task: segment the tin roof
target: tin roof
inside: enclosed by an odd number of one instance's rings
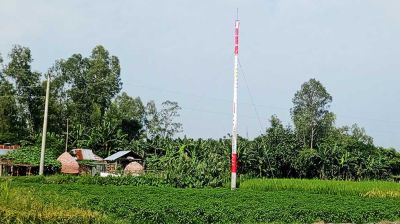
[[[20,148],[20,145],[11,145],[10,143],[6,143],[4,144],[0,144],[0,149],[6,149],[10,150],[12,149],[16,149]]]
[[[5,155],[12,150],[4,149],[0,149],[0,155]]]
[[[73,149],[72,151],[75,153],[77,160],[89,160],[102,161],[103,159],[95,154],[93,152],[91,149]]]
[[[130,153],[132,151],[127,150],[129,151],[120,151],[113,154],[104,159],[104,160],[111,161],[115,160],[125,155]]]

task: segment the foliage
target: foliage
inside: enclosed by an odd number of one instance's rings
[[[346,180],[377,179],[383,179],[390,180],[394,176],[399,175],[400,159],[400,154],[393,149],[386,149],[374,146],[355,136],[345,128],[333,128],[325,138],[314,148],[303,148],[302,143],[296,140],[295,134],[290,127],[283,127],[276,118],[271,118],[271,127],[267,129],[266,134],[260,136],[251,141],[243,139],[239,140],[239,165],[240,173],[256,177],[273,177],[280,178],[291,177],[331,179]]]
[[[394,182],[380,181],[348,181],[326,180],[320,180],[314,179],[310,180],[306,179],[249,179],[242,182],[240,186],[243,189],[247,189],[267,191],[279,191],[283,190],[292,191],[299,191],[310,192],[320,194],[345,195],[350,195],[374,197],[374,196],[379,197],[385,196],[386,197],[400,198],[400,185]]]
[[[23,137],[22,125],[20,123],[20,118],[18,115],[18,110],[17,101],[15,95],[15,91],[11,83],[6,79],[0,70],[0,142],[14,142],[18,141],[18,137]],[[1,64],[1,57],[0,59],[0,66]]]
[[[398,198],[384,197],[369,197],[356,195],[352,193],[335,194],[323,193],[316,194],[311,190],[277,190],[239,189],[235,191],[220,188],[192,189],[179,189],[167,187],[132,186],[108,186],[73,184],[49,184],[21,183],[11,181],[15,192],[31,192],[30,196],[39,201],[45,201],[47,207],[79,208],[85,211],[97,212],[111,218],[118,219],[123,222],[132,223],[142,222],[147,223],[276,223],[310,223],[320,221],[332,223],[366,223],[384,221],[395,221],[400,219]],[[385,189],[386,182],[381,182],[377,184]],[[24,208],[20,211],[29,210],[28,208]],[[313,186],[305,182],[309,186]]]
[[[20,131],[20,134],[25,134],[27,133],[32,134],[40,129],[41,119],[41,115],[40,111],[44,108],[42,106],[43,99],[39,96],[43,96],[43,94],[40,79],[41,74],[37,72],[33,72],[31,69],[32,58],[30,49],[22,46],[16,45],[12,49],[9,55],[10,62],[6,64],[3,73],[2,81],[7,87],[5,92],[4,85],[1,101],[4,103],[9,103],[14,112],[18,111],[18,117],[20,122],[14,123],[15,127],[10,127],[10,129],[16,129]],[[10,83],[14,83],[14,86],[10,86]],[[18,110],[17,109],[12,107],[18,107]]]
[[[302,85],[300,90],[296,92],[293,101],[294,106],[291,111],[293,122],[296,128],[297,135],[305,147],[308,146],[312,149],[326,134],[328,132],[334,121],[334,114],[329,111],[329,104],[333,101],[331,96],[320,82],[314,79],[311,79]]]
[[[39,166],[40,162],[40,156],[41,150],[39,147],[33,146],[26,146],[16,150],[14,150],[10,152],[5,155],[0,156],[1,159],[10,160],[14,163],[19,164],[26,164],[34,166]],[[44,162],[46,166],[50,166],[56,168],[56,167],[60,167],[61,164],[57,160],[58,155],[53,152],[55,151],[51,150],[47,150]]]
[[[227,181],[229,165],[229,140],[225,139],[215,140],[195,140],[186,138],[173,140],[162,138],[157,138],[131,145],[134,151],[147,155],[146,164],[148,170],[161,171],[163,177],[170,185],[178,187],[193,187],[216,186],[221,186]]]
[[[11,178],[14,183],[27,183],[50,184],[79,184],[84,185],[119,186],[129,185],[132,186],[144,186],[142,185],[151,186],[170,186],[159,174],[155,174],[147,173],[146,175],[136,176],[127,176],[117,177],[109,176],[105,177],[95,176],[82,176],[62,175],[40,176],[15,177]]]
[[[117,221],[119,220],[111,219],[101,213],[74,207],[67,207],[61,203],[56,206],[53,206],[38,197],[37,196],[33,189],[22,192],[12,186],[11,182],[7,181],[0,184],[0,223],[72,223],[82,223],[86,224],[93,223],[121,223]]]
[[[156,137],[171,138],[176,134],[182,131],[182,124],[174,120],[179,117],[179,110],[181,109],[177,102],[173,102],[168,100],[162,103],[162,108],[159,112],[155,105],[154,101],[150,101],[145,108],[145,115],[146,113],[145,119],[146,133],[148,138],[152,139]]]
[[[122,94],[117,96],[115,100],[112,103],[109,109],[106,113],[106,120],[110,122],[113,125],[118,127],[126,136],[127,141],[136,140],[140,138],[144,130],[145,120],[145,109],[141,100],[139,97],[135,98],[130,97],[127,93],[123,92]]]

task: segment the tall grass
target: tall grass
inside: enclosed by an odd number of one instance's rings
[[[246,189],[268,191],[279,191],[283,190],[298,191],[305,191],[313,193],[323,194],[344,195],[355,195],[369,197],[385,197],[400,198],[400,183],[384,181],[348,181],[305,179],[250,179],[242,182],[240,186],[241,189]]]
[[[64,203],[66,207],[63,207],[59,204],[56,205],[50,202],[45,202],[36,196],[32,189],[21,192],[21,191],[12,187],[12,182],[9,180],[0,183],[0,223],[72,223],[81,223],[85,224],[94,223],[118,223],[117,221],[113,220],[98,212],[80,208],[67,207],[68,203]]]
[[[116,177],[110,176],[106,177],[94,176],[80,176],[62,175],[40,176],[28,176],[12,177],[0,178],[0,182],[12,180],[15,183],[23,183],[30,184],[28,183],[51,184],[72,184],[95,185],[111,185],[120,186],[124,185],[137,186],[144,186],[142,185],[151,186],[171,186],[166,182],[164,178],[161,178],[159,174],[147,174],[140,176],[126,176]]]

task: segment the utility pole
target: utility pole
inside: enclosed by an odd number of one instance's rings
[[[67,119],[67,123],[66,126],[67,124],[66,136],[65,151],[66,153],[68,149],[68,139],[69,135],[68,137],[69,133],[68,127],[69,129],[68,117]]]
[[[232,145],[231,166],[231,188],[232,190],[236,189],[237,169],[237,100],[238,78],[238,61],[239,39],[239,20],[238,17],[235,23],[235,33],[234,60],[234,79],[233,90],[234,88],[233,97],[233,118],[232,139]]]
[[[42,138],[41,151],[40,164],[39,171],[39,175],[43,175],[44,167],[45,150],[46,142],[47,128],[48,110],[49,93],[50,89],[50,73],[49,71],[47,79],[46,92],[45,105],[44,118],[43,125]]]

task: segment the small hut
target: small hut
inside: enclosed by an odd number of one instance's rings
[[[64,152],[64,153],[60,155],[57,159],[61,164],[61,173],[70,174],[78,174],[79,172],[79,165],[75,158],[68,153],[69,152]]]
[[[93,152],[91,149],[73,149],[72,152],[76,157],[76,161],[78,162],[79,166],[79,173],[82,174],[89,174],[93,176],[102,173],[100,172],[105,172],[106,167],[106,163],[102,158],[95,154]]]
[[[107,173],[115,173],[119,170],[124,171],[126,174],[126,171],[140,169],[142,172],[144,169],[143,162],[143,158],[138,154],[132,151],[128,150],[124,151],[120,151],[115,153],[104,159],[108,163],[107,166]],[[130,165],[128,169],[125,169],[129,166],[127,165]]]
[[[20,148],[16,145],[12,146],[0,145],[0,176],[16,176],[35,175],[39,173],[39,169],[41,149],[36,146],[27,146]],[[44,165],[44,174],[51,174],[55,173],[59,170],[60,164],[56,159],[57,157],[54,153],[50,152],[46,156],[46,162]]]

